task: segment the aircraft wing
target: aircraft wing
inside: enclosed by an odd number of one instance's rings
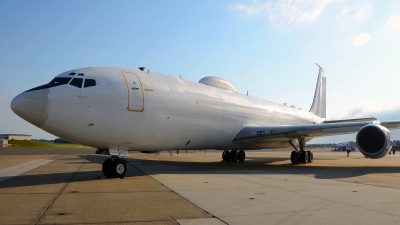
[[[246,126],[237,134],[233,140],[234,143],[243,144],[253,144],[272,141],[287,141],[298,138],[317,137],[336,135],[342,134],[346,134],[358,132],[363,126],[374,123],[375,124],[379,124],[384,127],[388,129],[396,129],[400,128],[400,121],[388,121],[384,122],[374,121],[367,122],[347,122],[331,123],[315,124],[293,125],[267,126]]]

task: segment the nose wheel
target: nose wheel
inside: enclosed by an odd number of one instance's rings
[[[102,167],[103,174],[107,177],[122,178],[123,178],[127,171],[127,167],[126,162],[124,159],[116,158],[109,158],[104,161]]]

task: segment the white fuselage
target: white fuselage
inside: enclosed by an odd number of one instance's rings
[[[85,88],[78,88],[68,84],[49,88],[49,95],[48,114],[45,122],[40,128],[60,137],[79,143],[101,149],[107,149],[111,146],[116,146],[130,150],[145,151],[199,149],[252,149],[285,147],[289,146],[288,142],[273,142],[262,145],[239,145],[232,142],[236,134],[245,126],[253,125],[266,126],[322,123],[322,119],[314,114],[291,107],[282,105],[199,83],[189,81],[179,78],[144,71],[115,68],[87,68],[65,72],[56,77],[76,77],[67,74],[72,72],[85,74],[82,78],[96,80],[97,86]]]

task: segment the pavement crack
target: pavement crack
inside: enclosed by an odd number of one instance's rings
[[[55,197],[48,207],[45,210],[38,219],[35,223],[35,225],[37,225],[45,215],[58,198],[65,189],[75,176],[81,169],[86,162],[87,162],[90,155],[86,155],[88,156],[85,159],[85,160],[78,169],[65,184],[60,191]]]
[[[194,205],[208,214],[214,218],[218,219],[220,221],[225,224],[228,224],[220,218],[215,215],[214,215],[208,211],[202,208],[198,205],[194,203],[185,197],[181,195],[167,186],[165,185],[161,182],[153,177],[149,174],[144,171],[138,167],[133,163],[129,161],[128,162],[129,164],[137,169],[141,171],[145,174],[146,174],[159,183],[177,195],[178,195],[187,201]],[[162,161],[167,162],[167,161],[161,159],[160,161]],[[174,220],[174,221],[178,222],[171,216],[173,215],[170,215]]]

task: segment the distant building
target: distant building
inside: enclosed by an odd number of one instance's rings
[[[31,136],[33,135],[17,134],[0,134],[0,139],[11,140],[31,140]]]
[[[0,139],[0,147],[7,147],[8,145],[8,140]]]

